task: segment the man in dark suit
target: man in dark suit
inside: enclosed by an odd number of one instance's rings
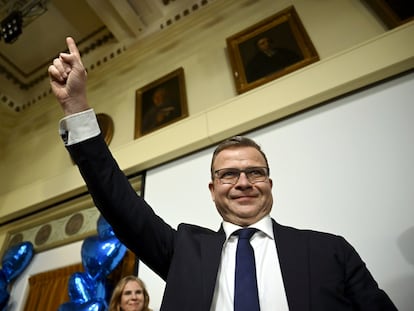
[[[304,310],[329,311],[354,310],[397,310],[386,293],[380,289],[356,251],[341,237],[326,233],[297,229],[281,225],[269,216],[273,204],[272,187],[268,164],[265,154],[255,142],[247,138],[236,136],[220,144],[214,152],[211,167],[211,181],[209,185],[211,196],[223,220],[221,227],[216,231],[190,224],[180,224],[176,230],[164,222],[144,200],[137,195],[111,155],[100,133],[93,110],[88,105],[86,99],[86,73],[73,39],[67,38],[69,53],[61,53],[49,68],[52,89],[66,116],[61,122],[60,132],[68,149],[79,168],[97,207],[111,225],[119,239],[166,282],[161,310],[221,311],[226,310],[238,310],[233,306],[237,237],[232,234],[241,228],[252,227],[258,231],[249,239],[254,250],[259,304],[261,311],[280,310],[300,311]]]

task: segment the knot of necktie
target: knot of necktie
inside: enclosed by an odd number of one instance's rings
[[[242,229],[236,230],[234,234],[238,236],[240,240],[241,239],[246,239],[250,240],[250,239],[254,234],[254,233],[258,231],[257,229],[253,228],[244,228]]]

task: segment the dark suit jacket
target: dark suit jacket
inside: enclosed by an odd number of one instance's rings
[[[112,157],[103,139],[99,136],[83,142],[67,147],[78,166],[96,205],[104,217],[111,225],[118,238],[157,274],[166,281],[166,285],[161,310],[182,311],[209,311],[213,296],[222,247],[226,237],[222,228],[218,232],[205,228],[188,224],[180,224],[176,231],[162,220],[143,199],[139,198]],[[300,230],[278,224],[273,219],[273,227],[280,264],[290,311],[312,310],[316,311],[367,310],[396,310],[389,298],[378,286],[355,250],[341,237],[330,234],[307,230]]]

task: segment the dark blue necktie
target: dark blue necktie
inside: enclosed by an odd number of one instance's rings
[[[257,283],[254,251],[250,243],[250,239],[257,230],[253,228],[243,228],[234,233],[239,236],[236,253],[235,283],[234,300],[234,311],[260,311]]]

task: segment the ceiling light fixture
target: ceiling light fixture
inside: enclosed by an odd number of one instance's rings
[[[46,3],[50,0],[26,0],[28,1],[12,2],[12,6],[8,8],[8,12],[12,12],[4,18],[0,23],[0,38],[4,39],[5,43],[12,43],[16,41],[18,37],[22,34],[22,29],[35,19],[47,11]]]
[[[8,43],[13,43],[18,37],[22,32],[23,21],[23,17],[21,12],[19,11],[14,11],[5,18],[1,23],[1,36],[7,44]]]

